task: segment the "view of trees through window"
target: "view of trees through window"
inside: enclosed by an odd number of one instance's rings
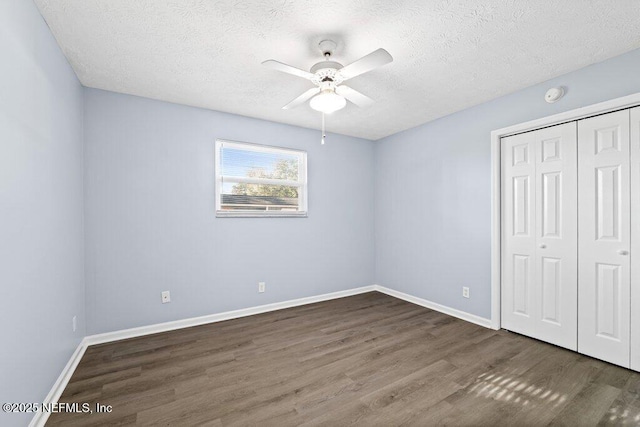
[[[274,185],[237,183],[233,185],[231,193],[235,195],[260,196],[298,198],[298,189],[294,187]],[[264,168],[260,167],[252,167],[246,173],[247,177],[257,178],[278,179],[298,181],[298,161],[295,159],[279,159],[275,164],[272,171],[268,171]]]
[[[306,214],[306,153],[288,149],[225,141],[217,141],[216,146],[218,199],[216,203],[217,214],[224,216],[234,216],[234,213],[250,212],[254,214],[260,211],[270,214],[286,216],[297,216]]]

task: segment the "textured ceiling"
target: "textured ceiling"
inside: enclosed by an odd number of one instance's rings
[[[275,59],[307,70],[322,59],[317,49],[318,42],[329,37],[339,44],[333,59],[345,65],[382,46],[391,53],[395,62],[350,80],[349,85],[374,99],[376,104],[363,110],[350,104],[327,118],[327,130],[374,140],[640,47],[640,0],[467,0],[463,1],[341,0],[306,1],[280,0],[34,0],[82,83],[86,86],[313,128],[320,126],[320,114],[305,105],[289,111],[280,108],[313,85],[309,81],[263,67],[263,60]]]

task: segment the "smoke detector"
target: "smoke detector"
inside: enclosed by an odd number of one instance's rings
[[[556,102],[563,97],[565,92],[563,87],[559,86],[560,87],[555,87],[548,90],[545,95],[545,101],[548,103],[554,103]]]

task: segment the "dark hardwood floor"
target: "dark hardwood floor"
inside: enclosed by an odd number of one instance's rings
[[[238,319],[117,342],[89,347],[61,398],[60,402],[86,402],[113,405],[112,413],[74,414],[52,414],[47,425],[259,425],[263,426],[316,425],[336,426],[347,425],[452,425],[494,426],[499,425],[640,425],[640,374],[506,331],[494,331],[375,292]]]

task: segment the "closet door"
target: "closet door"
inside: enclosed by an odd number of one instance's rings
[[[575,350],[577,349],[577,239],[576,212],[577,206],[576,165],[577,161],[576,144],[576,123],[572,122],[506,138],[502,140],[503,184],[503,225],[502,326],[507,329]]]
[[[579,170],[578,174],[579,188],[579,235],[578,350],[582,353],[623,366],[629,366],[630,343],[630,224],[629,159],[629,109],[579,121],[578,128],[579,144],[578,148]]]
[[[530,336],[535,336],[534,297],[532,287],[536,284],[535,269],[535,221],[534,217],[535,185],[534,132],[503,138],[501,142],[502,164],[502,262],[501,323],[503,328]]]
[[[536,308],[540,317],[537,326],[537,335],[545,341],[577,351],[577,260],[578,256],[577,223],[577,122],[565,124],[535,131],[537,191],[536,189],[536,273],[538,285],[535,289]]]
[[[631,174],[631,183],[630,187],[631,195],[631,251],[630,255],[631,269],[631,368],[640,372],[640,106],[631,110],[630,115],[631,122],[630,126],[631,146],[631,166],[630,170]]]

